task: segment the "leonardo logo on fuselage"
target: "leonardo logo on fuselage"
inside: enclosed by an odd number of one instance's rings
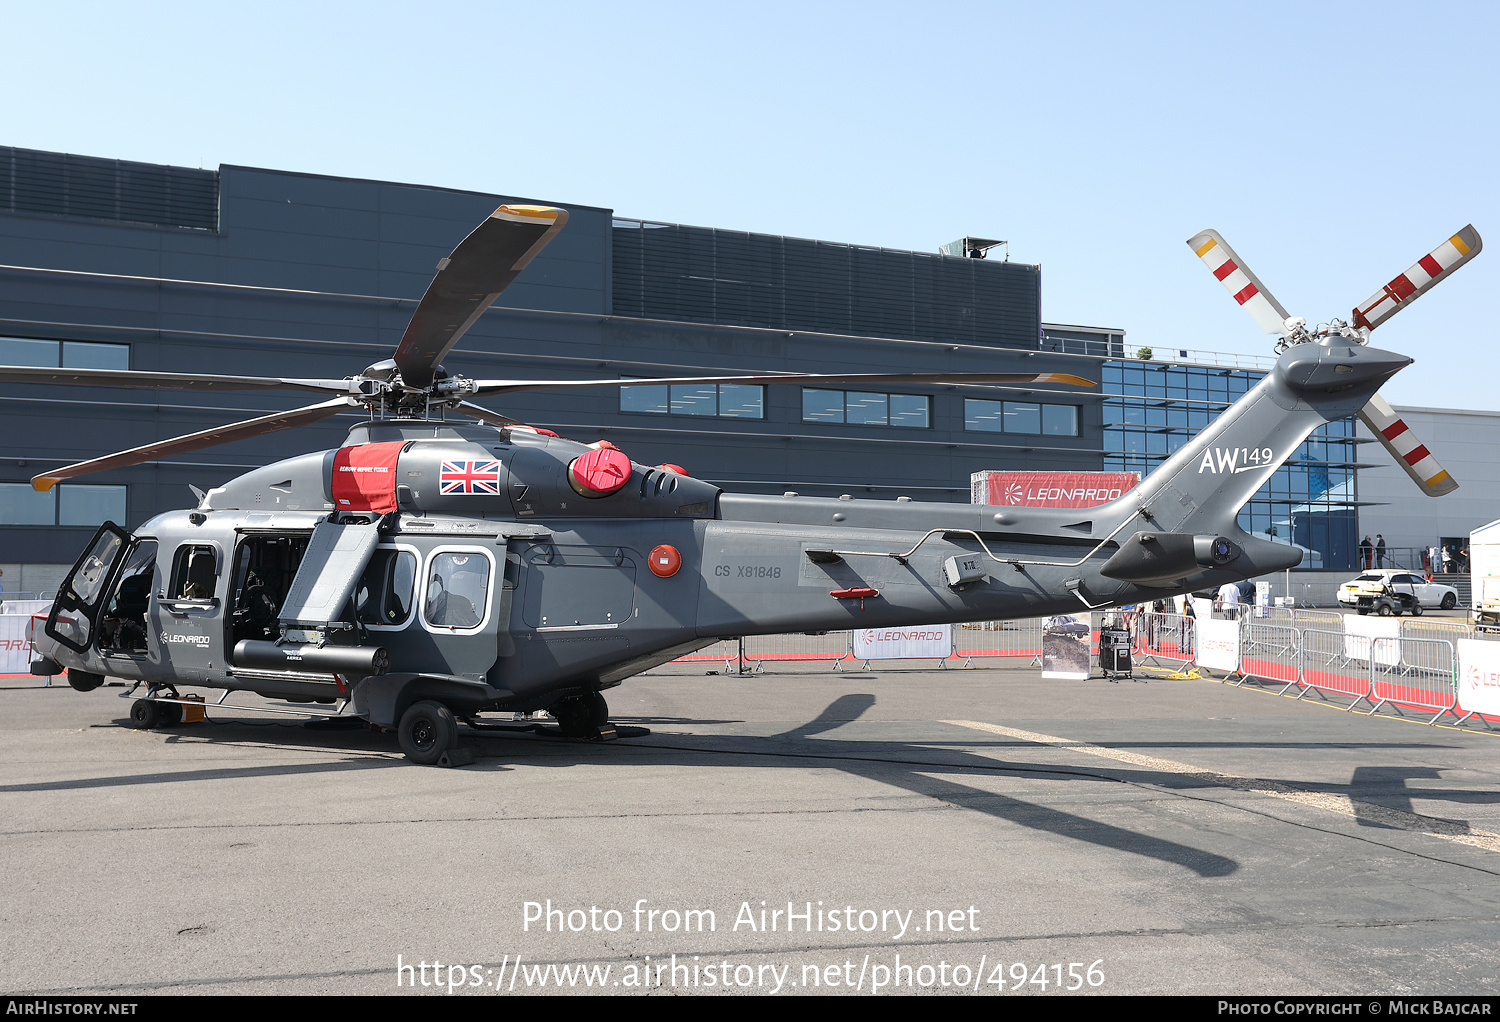
[[[1275,466],[1272,448],[1221,448],[1215,447],[1206,450],[1201,460],[1198,471],[1201,474],[1205,472],[1216,474],[1235,474]]]

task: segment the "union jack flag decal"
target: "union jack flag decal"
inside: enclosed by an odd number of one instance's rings
[[[500,472],[501,462],[497,460],[481,461],[443,461],[440,470],[440,494],[500,494]]]

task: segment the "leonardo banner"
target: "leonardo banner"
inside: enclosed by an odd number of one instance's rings
[[[950,624],[898,628],[874,628],[858,629],[853,632],[855,658],[865,660],[904,659],[945,659],[953,652],[953,645]]]
[[[1138,484],[1140,477],[1138,473],[1073,472],[1053,471],[984,471],[971,474],[971,504],[1035,507],[1084,508],[1100,506],[1118,498]]]
[[[1197,664],[1206,668],[1228,672],[1238,671],[1240,626],[1238,621],[1199,618],[1196,623],[1197,635]]]

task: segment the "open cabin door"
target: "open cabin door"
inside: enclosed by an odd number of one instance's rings
[[[105,605],[111,578],[134,538],[112,522],[105,522],[95,534],[85,552],[59,587],[58,595],[44,628],[45,634],[76,653],[86,653],[93,641],[99,617]]]
[[[316,526],[279,613],[279,620],[282,630],[297,629],[326,633],[354,623],[338,619],[350,601],[361,577],[370,561],[379,538],[377,524],[340,524],[325,521]]]

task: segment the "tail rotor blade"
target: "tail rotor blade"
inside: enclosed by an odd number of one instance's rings
[[[1431,454],[1427,447],[1415,436],[1402,418],[1377,394],[1360,410],[1359,417],[1423,492],[1430,496],[1442,496],[1458,488],[1458,484]]]
[[[1353,310],[1353,325],[1373,330],[1433,287],[1438,282],[1478,254],[1482,248],[1482,240],[1472,225],[1467,225]]]
[[[31,481],[34,489],[43,492],[51,489],[58,481],[110,469],[132,466],[162,457],[191,451],[312,423],[352,407],[349,399],[339,398],[333,400],[194,433],[52,470],[34,477]]]
[[[558,208],[523,205],[502,205],[470,234],[439,265],[439,271],[415,311],[393,357],[406,384],[423,389],[432,383],[435,367],[461,337],[568,221],[568,212]]]
[[[1290,317],[1288,313],[1225,241],[1217,231],[1208,229],[1187,240],[1187,244],[1266,334],[1287,334],[1286,322]]]

